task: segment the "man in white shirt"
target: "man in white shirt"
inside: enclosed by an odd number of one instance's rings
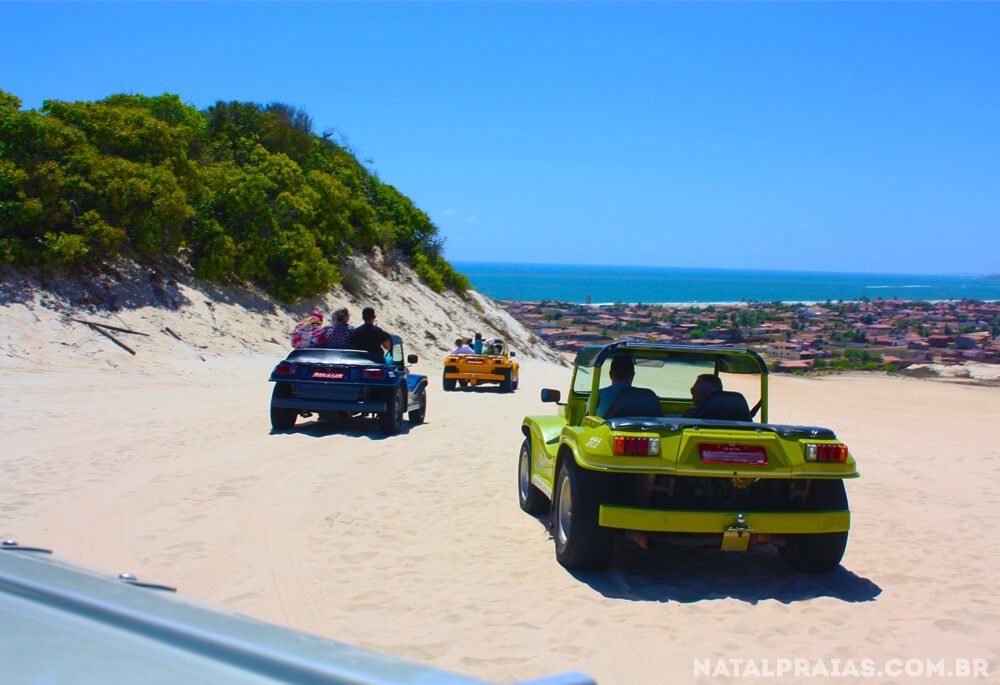
[[[460,338],[455,340],[456,349],[450,354],[457,355],[462,355],[475,354],[474,350],[465,343],[462,338]]]

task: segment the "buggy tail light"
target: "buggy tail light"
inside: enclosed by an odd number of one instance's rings
[[[803,447],[805,461],[809,462],[828,463],[843,463],[847,461],[848,453],[847,446],[842,444],[827,444],[805,443]]]
[[[734,464],[757,466],[768,465],[767,451],[762,447],[742,445],[712,444],[700,444],[699,449],[700,460],[705,463]]]
[[[362,378],[366,380],[380,380],[385,379],[386,375],[385,369],[379,368],[367,368],[362,370]]]
[[[659,455],[660,449],[660,443],[659,438],[615,436],[613,442],[613,446],[614,454],[620,456],[655,456]]]
[[[275,374],[281,376],[292,376],[296,374],[297,367],[293,364],[279,364],[275,369]]]

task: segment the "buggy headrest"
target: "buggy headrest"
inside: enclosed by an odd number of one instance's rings
[[[643,388],[627,387],[622,389],[614,400],[603,418],[634,417],[663,417],[663,412],[656,393],[649,389]]]
[[[741,393],[730,391],[717,391],[709,396],[695,414],[695,418],[743,421],[751,421],[752,417],[746,400]]]

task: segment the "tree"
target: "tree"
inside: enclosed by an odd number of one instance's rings
[[[443,240],[430,218],[397,189],[382,182],[342,146],[312,133],[313,123],[304,111],[281,103],[219,102],[201,112],[171,93],[150,97],[139,94],[114,95],[97,102],[46,101],[38,111],[22,111],[20,99],[0,90],[0,262],[20,266],[96,266],[122,253],[139,259],[184,254],[201,278],[251,280],[285,300],[317,294],[339,280],[338,262],[354,252],[380,248],[409,262],[429,287],[464,293],[471,284],[443,258]]]

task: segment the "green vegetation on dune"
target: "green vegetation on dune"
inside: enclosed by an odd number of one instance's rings
[[[219,102],[203,111],[184,104],[178,96],[115,95],[97,102],[45,101],[39,110],[22,110],[18,97],[0,90],[0,265],[49,268],[98,267],[123,254],[139,258],[178,256],[186,260],[201,278],[212,280],[236,279],[253,282],[284,301],[320,294],[341,280],[337,264],[351,253],[370,253],[376,248],[411,265],[422,280],[439,292],[447,288],[463,294],[470,284],[442,258],[442,240],[430,218],[395,188],[382,182],[343,147],[312,132],[312,122],[304,112],[281,104]]]

